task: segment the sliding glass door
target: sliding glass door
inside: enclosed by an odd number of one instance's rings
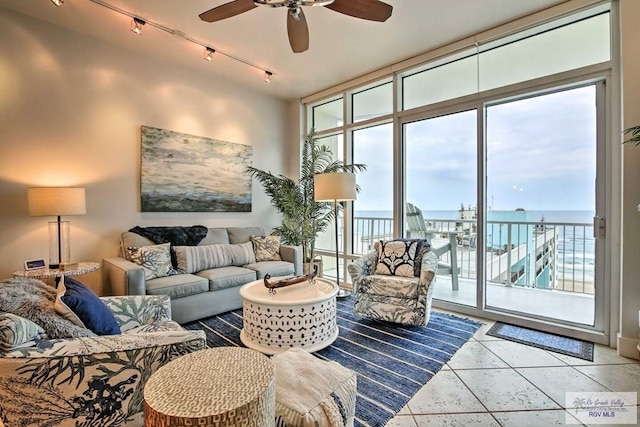
[[[598,85],[592,84],[586,86],[533,95],[492,104],[486,107],[486,194],[487,202],[485,243],[486,265],[485,295],[487,307],[511,312],[584,325],[594,326],[595,320],[596,296],[596,240],[593,233],[593,219],[597,212],[596,191],[597,171]]]

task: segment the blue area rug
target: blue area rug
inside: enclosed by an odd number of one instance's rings
[[[593,361],[594,344],[590,342],[521,327],[500,322],[496,322],[489,330],[486,334],[492,336],[547,350],[562,354],[571,356],[585,360]]]
[[[382,427],[398,413],[421,387],[429,381],[465,342],[469,340],[480,326],[478,322],[443,313],[433,312],[427,327],[406,327],[369,321],[353,315],[353,300],[337,301],[339,336],[332,345],[313,354],[323,359],[335,361],[358,373],[358,395],[356,401],[356,426]],[[206,332],[208,347],[231,346],[243,346],[239,337],[242,326],[242,309],[182,325],[187,329],[201,329]]]

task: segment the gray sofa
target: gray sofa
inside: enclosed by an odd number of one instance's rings
[[[145,280],[145,271],[141,266],[125,259],[122,255],[126,248],[154,245],[152,241],[136,233],[124,232],[122,236],[121,256],[103,259],[102,273],[106,293],[110,295],[170,295],[172,318],[180,324],[242,307],[242,299],[238,293],[241,286],[252,281],[263,278],[267,274],[275,276],[302,275],[302,247],[281,245],[279,250],[281,261],[264,261],[241,265],[225,265],[188,274],[179,274]],[[229,227],[227,228],[209,228],[206,236],[198,245],[203,246],[220,244],[227,245],[235,245],[248,242],[253,235],[264,235],[264,230],[259,227]]]

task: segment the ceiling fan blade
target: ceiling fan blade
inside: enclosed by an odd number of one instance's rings
[[[298,8],[297,19],[295,13],[289,12],[287,15],[287,30],[291,47],[294,53],[300,53],[306,51],[309,47],[309,34],[308,27],[305,16],[302,10]]]
[[[199,15],[200,19],[207,22],[214,22],[238,15],[257,7],[252,0],[237,0],[221,5],[204,12]]]
[[[386,21],[392,14],[393,6],[390,5],[378,0],[335,0],[331,5],[324,6],[339,13],[345,14],[350,16],[367,20],[382,22]]]

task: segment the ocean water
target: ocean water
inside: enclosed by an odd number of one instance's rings
[[[593,221],[594,211],[582,210],[536,210],[532,211],[489,211],[488,216],[488,221],[541,222],[555,226],[558,231],[557,250],[557,262],[556,266],[559,279],[571,281],[586,282],[593,282],[595,273],[595,240],[593,236]],[[460,213],[456,210],[438,210],[432,211],[424,210],[423,215],[426,221],[449,220],[458,220]],[[392,219],[392,211],[378,210],[355,211],[355,218],[361,218]],[[359,222],[355,233],[362,233],[365,222]],[[386,225],[391,229],[391,221]],[[572,226],[578,224],[581,226]]]

